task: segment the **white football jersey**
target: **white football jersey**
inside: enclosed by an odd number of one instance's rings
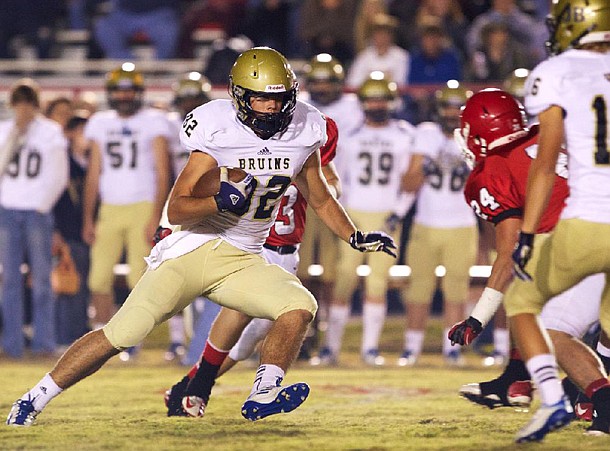
[[[185,150],[180,141],[180,132],[184,119],[178,112],[172,112],[168,114],[169,125],[171,132],[169,143],[172,164],[172,168],[174,179],[178,176],[186,164],[188,160],[190,153],[189,151]]]
[[[102,171],[100,175],[100,198],[105,204],[122,205],[145,201],[154,201],[157,187],[156,175],[152,142],[155,138],[161,136],[170,139],[171,135],[170,127],[165,113],[157,109],[143,108],[132,116],[125,118],[120,117],[115,110],[109,110],[98,112],[91,116],[85,128],[85,136],[99,145],[102,163]]]
[[[6,167],[0,183],[0,205],[5,208],[19,210],[34,210],[44,213],[49,213],[67,186],[69,174],[67,143],[61,128],[57,123],[38,115],[30,124],[26,133],[24,142],[16,151]],[[14,120],[0,122],[0,143],[4,143],[15,126]]]
[[[202,151],[213,157],[219,165],[241,168],[254,176],[256,184],[249,208],[241,217],[229,212],[222,212],[205,218],[198,225],[186,227],[163,240],[154,248],[147,261],[153,269],[164,260],[185,254],[211,240],[219,237],[238,248],[248,252],[260,253],[277,214],[281,199],[285,191],[299,173],[308,157],[325,144],[327,139],[325,118],[318,110],[306,103],[298,101],[292,120],[286,131],[265,140],[258,137],[253,131],[238,120],[232,102],[224,99],[217,99],[198,107],[186,116],[180,135],[183,147],[189,151]]]
[[[343,205],[347,208],[361,211],[378,212],[393,211],[399,198],[401,179],[407,168],[412,150],[412,143],[415,127],[405,121],[391,120],[386,126],[377,128],[365,125],[353,133],[343,137],[338,144],[338,153],[344,162],[340,174],[345,195],[341,200]]]
[[[526,84],[525,106],[530,114],[537,115],[553,105],[559,106],[565,111],[564,123],[568,161],[570,195],[562,212],[562,218],[579,218],[594,222],[610,223],[610,53],[602,54],[590,51],[573,49],[540,63],[531,73]]]
[[[339,99],[327,105],[320,105],[314,102],[309,102],[323,113],[328,116],[336,122],[339,133],[339,142],[343,136],[345,136],[351,133],[356,129],[362,126],[364,122],[364,115],[359,101],[356,95],[352,93],[347,93],[342,95]]]
[[[414,144],[414,153],[424,155],[427,175],[424,183],[418,192],[415,222],[429,227],[444,228],[451,228],[466,227],[475,225],[476,221],[473,211],[463,200],[463,190],[469,171],[458,147],[452,136],[446,136],[438,124],[430,122],[424,122],[417,127]]]

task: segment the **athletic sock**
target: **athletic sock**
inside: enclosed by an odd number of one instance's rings
[[[602,362],[606,372],[608,375],[610,372],[610,349],[602,344],[601,342],[598,342],[596,349],[597,354],[600,358]]]
[[[417,357],[421,354],[423,348],[424,336],[424,330],[409,330],[405,332],[405,344],[404,349],[409,352],[413,355]]]
[[[564,394],[562,386],[558,374],[558,369],[555,357],[551,354],[541,354],[533,357],[527,361],[526,366],[540,394],[542,403],[548,406],[553,405],[559,402]]]
[[[378,349],[379,339],[384,325],[387,308],[385,304],[367,303],[369,302],[363,304],[363,319],[362,354],[372,349]]]
[[[329,309],[328,326],[325,337],[325,345],[336,358],[339,355],[342,343],[342,339],[347,322],[349,318],[349,307],[346,305],[331,305]]]
[[[281,368],[275,365],[269,364],[261,364],[257,370],[253,386],[250,395],[263,388],[268,387],[272,387],[279,386],[283,380],[285,373]]]
[[[447,356],[450,352],[455,351],[458,353],[461,353],[461,347],[459,346],[452,346],[451,341],[448,337],[448,333],[449,335],[450,328],[445,328],[444,330],[443,328],[442,345],[442,352],[444,356]]]
[[[50,373],[47,373],[39,382],[39,383],[21,397],[21,399],[28,400],[28,399],[32,401],[34,409],[40,412],[52,399],[61,393],[63,389],[59,387],[51,377]]]
[[[500,353],[503,356],[508,356],[510,352],[510,345],[509,330],[505,329],[496,328],[493,333],[493,337],[494,347],[495,351]]]
[[[607,434],[610,433],[610,385],[607,379],[604,378],[594,382],[587,387],[587,395],[592,399],[594,410],[593,421],[594,429],[599,430]]]
[[[185,342],[184,321],[182,314],[177,314],[168,320],[169,335],[170,343],[173,344],[175,343],[182,344]]]
[[[188,384],[185,391],[184,396],[195,395],[205,400],[206,404],[210,397],[211,391],[216,379],[219,368],[230,351],[221,350],[217,348],[207,339],[205,346],[199,365]],[[191,376],[192,368],[188,375]]]

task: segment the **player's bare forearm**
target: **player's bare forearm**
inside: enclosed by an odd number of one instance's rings
[[[342,193],[342,189],[341,182],[334,163],[331,162],[326,165],[322,166],[321,170],[324,177],[327,183],[329,189],[332,195],[337,199],[339,199]]]
[[[495,239],[497,255],[492,267],[491,273],[488,279],[486,286],[501,292],[505,292],[513,278],[513,268],[512,253],[514,249],[518,233],[521,227],[521,218],[508,218],[502,221],[495,226]]]
[[[95,208],[99,192],[99,179],[101,171],[101,159],[99,147],[95,142],[91,146],[89,163],[85,179],[83,198],[83,219],[85,223],[93,223]]]
[[[401,184],[401,190],[410,193],[414,193],[418,191],[424,183],[425,177],[423,171],[424,154],[415,154],[411,156],[408,169],[402,177]]]
[[[193,197],[192,194],[193,189],[200,177],[209,170],[217,166],[216,161],[210,156],[201,152],[192,152],[186,165],[178,177],[169,195],[168,208],[167,212],[170,223],[174,225],[192,225],[200,222],[203,218],[218,213],[218,208],[213,196],[202,198]]]
[[[302,170],[297,177],[296,182],[297,186],[316,213],[325,224],[338,236],[345,241],[349,243],[349,238],[356,230],[355,226],[342,207],[333,195],[323,175],[320,165],[319,151],[309,157]]]
[[[329,229],[344,241],[349,243],[350,236],[356,231],[356,227],[347,214],[339,202],[334,197],[329,196],[328,200],[321,205],[313,209],[316,213]]]
[[[535,233],[539,225],[542,216],[548,204],[556,178],[556,170],[557,160],[564,140],[563,125],[563,110],[557,106],[553,106],[539,114],[540,128],[537,156],[532,162],[529,170],[523,223],[521,227],[522,231],[528,233]]]

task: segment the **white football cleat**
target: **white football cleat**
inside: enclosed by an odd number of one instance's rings
[[[249,396],[242,407],[242,415],[247,419],[251,421],[255,421],[274,414],[283,413],[287,413],[297,408],[307,399],[310,389],[306,383],[301,382],[284,387],[276,386],[266,387],[258,390]]]
[[[6,422],[6,424],[10,426],[29,427],[35,423],[36,417],[40,412],[35,409],[31,399],[18,399],[12,406],[11,410],[8,415]]]
[[[516,437],[516,442],[521,443],[537,441],[541,441],[544,437],[548,433],[566,426],[574,419],[574,414],[573,409],[567,397],[564,396],[560,401],[555,404],[549,406],[543,405],[536,412],[528,424],[519,431]]]

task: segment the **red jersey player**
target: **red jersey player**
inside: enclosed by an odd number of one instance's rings
[[[461,114],[461,128],[456,130],[455,136],[467,160],[473,167],[465,186],[465,199],[477,215],[495,225],[497,257],[482,295],[468,319],[455,325],[449,332],[449,338],[454,344],[468,345],[476,338],[501,304],[504,293],[512,279],[512,254],[522,220],[528,172],[536,153],[538,137],[538,125],[528,127],[523,106],[508,93],[494,88],[478,92],[468,100]],[[556,345],[558,353],[589,353],[588,348],[565,345],[573,342],[572,337],[581,338],[599,317],[599,301],[604,279],[594,276],[583,281],[576,290],[564,292],[553,299],[543,311],[541,317]],[[514,351],[504,373],[493,381],[464,385],[459,393],[474,402],[492,407],[506,405],[528,405],[531,401],[530,373]],[[548,233],[555,227],[569,192],[567,184],[567,161],[564,157],[558,162],[551,199],[536,233]],[[565,368],[572,379],[584,390],[587,385],[582,368]],[[594,300],[586,305],[574,302],[574,298]],[[588,370],[599,372],[594,363]],[[587,366],[583,360],[578,364]]]
[[[221,327],[224,333],[234,335],[237,341],[230,351],[213,350],[207,341],[200,361],[191,368],[186,376],[165,393],[165,401],[168,411],[168,416],[203,416],[215,379],[233,367],[236,363],[249,357],[254,351],[257,345],[266,335],[272,325],[272,321],[260,318],[252,319],[241,314],[236,319],[235,312],[222,308],[214,324],[215,328]],[[298,265],[298,247],[302,240],[305,227],[307,202],[295,185],[290,185],[282,198],[274,225],[263,247],[263,258],[269,263],[276,264],[295,275]],[[338,130],[334,121],[326,116],[328,142],[320,149],[322,171],[331,190],[337,198],[340,193],[340,182],[332,161],[335,157],[338,138]]]

